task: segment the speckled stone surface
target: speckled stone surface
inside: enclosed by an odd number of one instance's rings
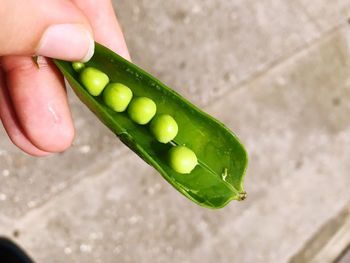
[[[1,180],[0,189],[0,215],[9,218],[16,218],[21,216],[33,208],[38,206],[83,177],[96,175],[88,170],[94,167],[107,165],[125,151],[126,147],[121,144],[109,130],[106,129],[84,106],[71,94],[71,103],[77,134],[73,147],[67,151],[61,154],[47,158],[37,158],[31,157],[23,153],[10,143],[1,127],[0,156],[0,176]],[[89,128],[93,127],[93,131]]]
[[[332,30],[336,26],[341,24],[350,17],[350,6],[349,1],[345,0],[335,0],[331,2],[324,0],[297,0],[296,2],[300,4],[301,8],[306,11],[306,15],[310,18],[310,20],[314,21],[319,29],[319,30],[324,31]]]
[[[350,250],[349,250],[346,252],[345,253],[340,259],[339,263],[346,263],[350,262]]]
[[[143,67],[221,120],[239,136],[248,149],[250,160],[245,186],[249,196],[244,202],[234,202],[222,210],[210,210],[197,206],[178,193],[150,167],[129,151],[71,94],[71,103],[78,133],[74,145],[69,151],[54,157],[39,159],[28,157],[12,146],[2,130],[0,136],[0,234],[14,238],[39,262],[221,262],[287,262],[324,223],[339,212],[350,199],[349,185],[350,127],[350,63],[349,40],[350,30],[346,24],[347,16],[341,12],[333,19],[331,15],[319,22],[327,3],[315,0],[313,6],[305,1],[293,2],[270,0],[262,2],[257,0],[233,1],[218,0],[164,1],[114,1],[135,63]],[[345,1],[335,1],[328,10],[332,14],[350,7]]]
[[[254,0],[238,0],[234,1],[218,0],[166,1],[157,0],[153,1],[147,0],[137,1],[115,1],[115,6],[124,27],[132,56],[134,61],[198,104],[203,105],[227,92],[236,88],[237,84],[260,72],[264,71],[277,61],[303,47],[318,35],[317,28],[304,13],[299,10],[299,6],[288,1],[268,0],[263,2]]]

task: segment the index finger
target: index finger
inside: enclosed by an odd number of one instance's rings
[[[74,3],[80,8],[88,19],[93,29],[94,33],[95,40],[100,43],[106,46],[120,55],[129,60],[130,60],[130,57],[125,41],[121,28],[119,24],[111,2],[110,0],[70,0]]]

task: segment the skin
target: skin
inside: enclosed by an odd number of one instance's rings
[[[178,132],[178,126],[176,122],[172,116],[166,114],[162,114],[153,118],[151,122],[150,127],[152,133],[159,142],[163,143],[167,143],[174,139],[176,136]]]
[[[28,154],[36,156],[43,156],[63,151],[71,145],[74,137],[74,128],[62,75],[58,71],[48,57],[57,58],[74,61],[86,60],[90,42],[86,39],[90,37],[113,50],[127,59],[130,59],[123,35],[117,20],[110,0],[2,0],[0,10],[0,117],[5,129],[13,143]],[[68,41],[55,41],[57,38],[47,42],[51,44],[44,51],[40,48],[43,44],[43,34],[51,25],[74,24],[82,28],[84,34],[77,34]],[[38,65],[32,60],[31,55],[47,56],[38,58]]]
[[[174,146],[176,147],[172,147],[169,151],[169,165],[177,172],[183,174],[189,174],[195,167],[198,164],[196,155],[195,154],[192,150],[184,146]]]

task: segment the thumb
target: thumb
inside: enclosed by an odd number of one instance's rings
[[[11,55],[39,55],[66,60],[86,61],[90,59],[94,51],[94,42],[91,28],[88,21],[82,13],[71,1],[63,0],[1,0],[0,13],[0,22],[1,26],[0,37],[0,56]]]

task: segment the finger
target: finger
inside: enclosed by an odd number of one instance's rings
[[[43,151],[34,146],[29,140],[24,133],[18,122],[17,118],[13,109],[12,104],[8,95],[8,91],[6,88],[3,77],[3,73],[0,68],[0,118],[7,133],[12,142],[21,149],[25,152],[31,155],[36,156],[45,156],[51,153]]]
[[[55,58],[67,60],[79,60],[86,61],[91,58],[94,48],[94,43],[92,35],[92,30],[87,20],[79,8],[69,1],[65,0],[1,0],[0,13],[1,32],[0,33],[0,56],[9,55],[31,55],[35,54]]]
[[[113,6],[110,0],[72,0],[83,12],[89,20],[94,32],[95,40],[100,43],[108,47],[125,58],[130,60],[130,56],[127,48],[123,34],[114,12]]]
[[[35,64],[31,57],[19,56],[7,57],[2,58],[3,69],[6,75],[6,82],[16,115],[25,133],[33,145],[44,151],[53,152],[62,152],[70,146],[74,137],[74,128],[68,104],[62,76],[48,59],[41,57],[38,58],[39,67]]]

